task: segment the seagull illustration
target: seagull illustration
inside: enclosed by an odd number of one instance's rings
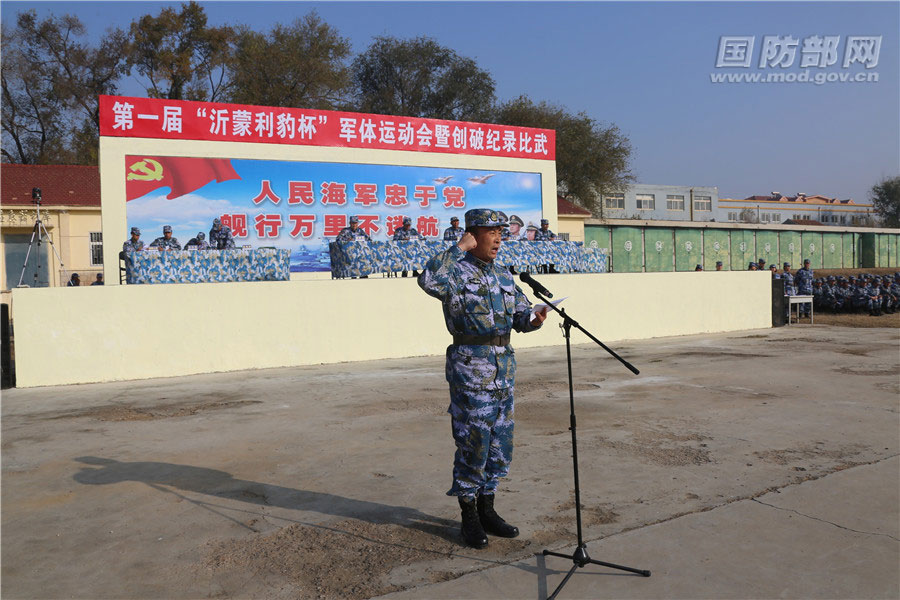
[[[453,178],[453,176],[444,176],[446,177],[441,177],[433,179],[434,182],[440,184],[446,184],[449,180]]]
[[[482,185],[486,183],[489,179],[496,174],[488,174],[488,175],[473,177],[467,180],[477,185]]]

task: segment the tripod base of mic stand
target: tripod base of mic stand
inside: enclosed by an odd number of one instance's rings
[[[547,599],[552,600],[565,585],[576,569],[581,568],[589,564],[594,564],[625,571],[631,572],[646,577],[650,577],[652,573],[648,570],[643,570],[615,564],[595,560],[590,558],[587,551],[586,546],[581,544],[572,555],[554,552],[547,550],[543,550],[543,556],[554,556],[571,559],[575,565],[569,571],[559,585]]]

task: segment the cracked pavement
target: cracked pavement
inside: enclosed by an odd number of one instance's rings
[[[563,579],[572,561],[540,554],[543,548],[571,554],[576,541],[565,348],[517,350],[516,445],[511,474],[498,491],[497,510],[523,531],[516,540],[495,539],[481,552],[459,545],[457,506],[447,495],[453,451],[442,356],[216,374],[143,381],[3,391],[2,413],[2,595],[11,598],[546,598]],[[584,537],[591,558],[653,571],[649,579],[593,565],[575,571],[559,598],[900,598],[900,379],[900,336],[897,329],[852,329],[818,325],[606,343],[642,371],[635,377],[600,348],[573,335],[573,366]]]

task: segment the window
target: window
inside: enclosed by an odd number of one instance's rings
[[[608,209],[625,209],[625,203],[624,194],[609,194],[603,196],[604,200],[604,207]]]
[[[738,213],[736,212],[729,212],[728,215],[728,221],[732,222],[736,222],[738,217]]]
[[[103,263],[102,238],[102,233],[98,232],[90,232],[90,239],[91,266],[101,266]]]
[[[846,217],[845,215],[841,215],[840,218],[840,222],[841,224],[845,224],[846,222]]]
[[[795,220],[799,220],[803,218],[802,215],[798,214],[794,214],[792,218]]]
[[[711,211],[712,207],[711,196],[695,196],[694,203],[694,210],[701,211]]]
[[[561,241],[570,241],[570,234],[568,233],[562,233],[562,232],[557,234],[557,239]]]
[[[651,194],[637,194],[636,196],[637,210],[655,210],[655,195]]]
[[[776,222],[781,222],[781,218],[780,213],[776,213],[772,215],[772,221],[778,223]]]
[[[771,218],[771,215],[767,213],[762,213],[761,216],[761,221],[764,222],[770,222]]]
[[[667,210],[674,210],[683,211],[685,207],[684,204],[684,195],[667,195]]]
[[[25,262],[26,253],[28,254],[31,241],[31,234],[4,234],[3,238],[6,267],[6,280],[4,289],[12,289],[16,287],[21,279],[23,285],[34,287],[48,287],[49,270],[58,263],[49,263],[50,256],[49,245],[45,242],[38,246],[36,239],[33,245],[32,243],[27,266]]]

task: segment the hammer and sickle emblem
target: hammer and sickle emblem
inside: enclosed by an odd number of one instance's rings
[[[127,175],[127,180],[148,181],[157,181],[163,179],[163,169],[160,163],[152,159],[147,158],[132,164],[129,168],[130,171]]]

